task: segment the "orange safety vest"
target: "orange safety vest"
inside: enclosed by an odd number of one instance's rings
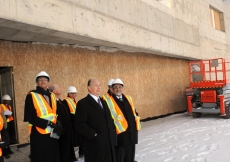
[[[116,133],[119,134],[127,130],[128,126],[128,124],[122,112],[119,107],[116,103],[114,99],[107,93],[101,97],[103,97],[103,98],[106,102],[110,110],[112,118],[113,118],[116,129]],[[128,99],[132,98],[130,96],[126,96],[127,99],[132,108],[136,123],[136,126],[137,130],[140,130],[141,127],[140,122],[140,117],[137,116],[135,110],[133,102]],[[130,98],[127,98],[128,97]]]
[[[76,108],[76,102],[74,101],[75,100],[69,97],[65,98],[66,102],[67,101],[69,109],[71,114],[75,114]]]
[[[30,93],[32,96],[33,103],[36,110],[37,116],[40,118],[50,121],[54,123],[56,123],[56,116],[57,118],[56,111],[56,98],[54,94],[52,92],[51,95],[51,99],[52,109],[46,100],[43,96],[43,95],[33,92],[30,92]],[[46,127],[46,129],[42,129],[42,128],[36,126],[37,131],[42,134],[49,134],[51,131],[51,127],[49,126]],[[33,125],[29,123],[29,133],[31,133],[32,126]]]
[[[126,97],[128,101],[131,106],[133,113],[136,123],[136,129],[139,130],[141,129],[140,118],[140,117],[136,115],[136,113],[133,101],[131,97],[132,96],[126,95],[124,96]]]
[[[12,109],[10,105],[8,106],[4,105],[6,104],[1,104],[1,106],[2,106],[4,111],[8,110],[12,112]],[[7,122],[9,122],[15,119],[11,116],[8,118],[7,117]]]
[[[4,125],[4,121],[0,113],[0,129],[1,131]],[[0,156],[2,156],[2,148],[0,148]],[[2,138],[2,137],[1,136],[1,138]]]

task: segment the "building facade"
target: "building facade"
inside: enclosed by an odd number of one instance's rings
[[[27,123],[23,122],[25,95],[36,86],[35,77],[40,70],[45,70],[50,75],[52,83],[57,83],[61,85],[63,92],[62,99],[66,96],[67,86],[74,85],[78,90],[78,100],[87,95],[87,79],[92,78],[97,78],[101,81],[103,93],[107,91],[106,83],[111,78],[121,78],[125,84],[124,91],[133,97],[136,108],[142,119],[153,117],[186,110],[185,87],[189,85],[188,62],[192,60],[214,58],[229,58],[230,44],[230,4],[229,0],[153,0],[90,0],[58,0],[23,1],[19,0],[14,1],[2,0],[0,4],[0,60],[1,90],[0,97],[7,93],[11,95],[13,100],[16,130],[18,143],[27,143],[29,139],[27,128]]]

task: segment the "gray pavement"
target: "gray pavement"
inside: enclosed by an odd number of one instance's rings
[[[11,146],[11,149],[14,153],[9,156],[12,156],[8,159],[5,159],[4,157],[4,162],[30,162],[29,156],[28,158],[30,152],[30,148],[28,144],[28,146],[17,148],[17,146]]]
[[[28,157],[30,153],[30,146],[28,145],[26,146],[17,148],[17,146],[11,146],[11,149],[14,153],[9,156],[12,156],[8,159],[4,158],[4,162],[30,162],[30,158]],[[82,158],[77,162],[84,162],[84,158]],[[79,149],[77,148],[75,148],[76,156],[78,156],[77,150]]]

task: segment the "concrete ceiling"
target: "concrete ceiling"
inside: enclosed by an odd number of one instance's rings
[[[73,34],[65,33],[49,29],[46,29],[41,27],[37,27],[32,25],[26,24],[21,23],[8,20],[0,19],[0,39],[3,40],[9,41],[26,42],[37,42],[48,43],[69,44],[74,44],[88,46],[98,46],[99,44],[94,41],[96,43],[90,43],[90,38],[83,37],[79,36],[74,36]]]
[[[92,38],[86,36],[82,36],[70,33],[66,33],[45,28],[32,25],[4,19],[0,18],[0,40],[10,41],[21,42],[26,42],[31,43],[29,42],[50,43],[60,44],[75,45],[84,48],[94,47],[99,48],[100,51],[115,52],[113,51],[121,50],[129,52],[142,52],[159,55],[164,56],[180,58],[187,59],[192,59],[182,56],[174,55],[172,54],[162,53],[162,51],[155,51],[147,49],[138,48],[112,42],[109,42]]]

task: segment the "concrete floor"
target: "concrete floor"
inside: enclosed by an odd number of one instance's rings
[[[9,159],[4,159],[4,162],[30,162],[30,158],[28,157],[30,152],[30,148],[29,145],[27,146],[18,148],[15,146],[11,147],[11,150],[14,152]],[[78,162],[84,162],[84,158],[80,158]],[[78,148],[75,148],[76,154],[77,157],[78,155],[77,151],[78,149]]]

